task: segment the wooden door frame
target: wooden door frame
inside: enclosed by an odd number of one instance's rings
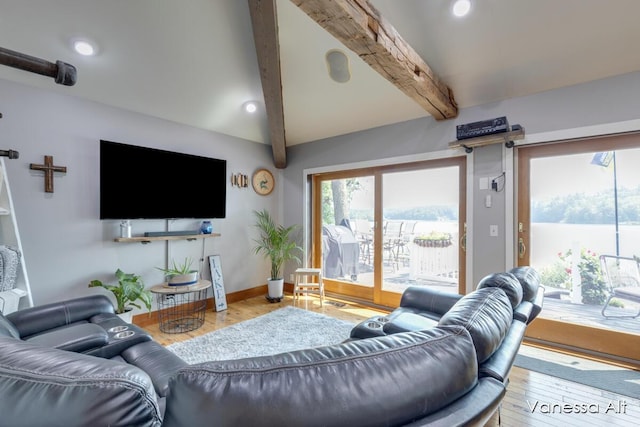
[[[453,156],[450,157],[398,164],[320,173],[312,175],[312,241],[311,248],[313,265],[317,266],[321,265],[321,238],[322,234],[321,211],[321,182],[325,180],[338,179],[367,176],[373,176],[375,182],[374,229],[374,247],[373,256],[374,270],[374,284],[372,288],[361,286],[354,286],[325,278],[325,286],[327,291],[342,294],[346,294],[357,299],[388,307],[395,307],[399,306],[401,295],[397,293],[382,290],[382,264],[383,260],[382,237],[382,196],[383,192],[382,177],[384,173],[418,170],[428,168],[448,167],[455,166],[459,167],[459,205],[458,218],[459,236],[463,236],[466,222],[467,182],[467,156]],[[459,251],[459,292],[463,293],[466,288],[466,253],[460,246]]]
[[[538,317],[527,329],[525,338],[529,341],[553,348],[614,361],[640,365],[637,348],[640,348],[640,335],[608,330],[603,328],[591,327]],[[622,134],[560,141],[517,147],[517,177],[518,181],[517,222],[526,225],[523,230],[516,229],[516,260],[519,267],[531,264],[528,250],[521,259],[517,251],[519,247],[518,239],[522,238],[525,248],[530,248],[530,163],[531,159],[573,154],[640,148],[640,133],[633,132]],[[544,307],[541,314],[544,315]]]

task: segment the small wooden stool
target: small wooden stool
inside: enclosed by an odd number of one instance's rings
[[[322,270],[319,268],[297,268],[294,274],[294,287],[293,294],[294,300],[299,298],[300,293],[305,292],[307,295],[310,291],[319,294],[321,307],[323,305],[324,295],[324,287],[322,277]],[[317,276],[317,282],[309,282],[308,279],[312,276]]]

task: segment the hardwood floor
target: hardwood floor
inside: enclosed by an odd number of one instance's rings
[[[586,427],[611,426],[638,426],[640,418],[640,400],[636,399],[520,368],[515,366],[511,372],[509,385],[499,415],[501,426],[511,427],[530,426]],[[179,334],[167,334],[160,331],[157,324],[143,327],[159,342],[164,345],[186,340],[269,312],[288,305],[294,306],[356,323],[376,315],[385,313],[385,311],[334,298],[327,298],[322,308],[316,296],[303,297],[295,303],[289,295],[281,303],[269,304],[264,297],[256,297],[229,304],[228,309],[222,312],[207,310],[204,325],[195,331]],[[570,358],[574,357],[523,346],[521,351],[525,354],[553,358],[563,357]],[[590,362],[594,370],[609,366],[597,362]]]

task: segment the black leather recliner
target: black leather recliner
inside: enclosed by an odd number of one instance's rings
[[[0,410],[2,422],[8,425],[79,425],[161,425],[169,379],[178,369],[188,364],[156,342],[141,328],[124,322],[115,313],[111,302],[105,295],[96,295],[29,308],[0,317]],[[38,410],[23,412],[25,402],[35,402]]]

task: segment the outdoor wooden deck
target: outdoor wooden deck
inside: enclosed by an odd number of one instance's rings
[[[543,309],[540,316],[546,318],[555,319],[587,326],[591,326],[635,334],[640,334],[640,317],[635,319],[631,318],[606,318],[601,315],[602,306],[582,304],[575,304],[566,299],[548,298],[544,299]],[[626,308],[609,307],[606,314],[621,315],[635,315],[638,311],[638,306],[625,301]]]

